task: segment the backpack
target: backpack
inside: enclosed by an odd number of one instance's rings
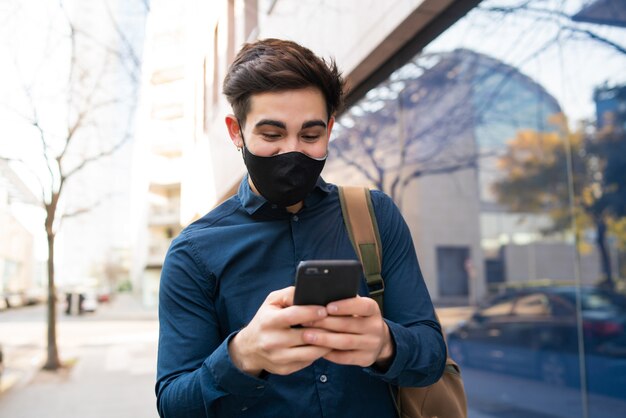
[[[361,187],[338,187],[343,217],[351,241],[362,264],[370,295],[378,304],[383,314],[383,308],[384,281],[381,275],[382,247],[369,189]],[[400,418],[467,418],[467,403],[459,366],[447,355],[443,376],[436,383],[425,387],[399,387],[396,395],[391,386],[390,387]]]

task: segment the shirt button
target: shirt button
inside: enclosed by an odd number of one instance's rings
[[[320,376],[320,380],[322,383],[326,383],[328,379],[326,375],[322,375]]]
[[[249,408],[247,406],[243,406],[245,407],[241,408],[242,413],[243,412],[247,410]]]
[[[299,217],[296,215],[295,214],[292,218],[293,221],[296,222],[299,220]]]

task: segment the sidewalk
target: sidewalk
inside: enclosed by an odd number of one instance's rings
[[[157,416],[155,404],[154,388],[158,327],[156,310],[144,309],[136,298],[128,294],[121,294],[109,303],[100,305],[96,313],[79,316],[69,316],[59,313],[58,334],[59,350],[63,360],[75,365],[57,372],[41,371],[45,356],[44,338],[45,324],[33,321],[14,324],[20,335],[32,334],[41,343],[28,345],[27,339],[13,344],[14,357],[20,360],[12,363],[12,371],[1,383],[6,391],[0,393],[0,417],[22,418],[61,417],[99,418],[103,417],[128,418],[152,418]],[[436,309],[445,328],[471,315],[471,308],[461,307]],[[472,411],[472,418],[489,417]]]
[[[12,388],[0,394],[0,416],[16,418],[65,417],[81,417],[89,418],[112,417],[129,418],[156,417],[154,388],[158,327],[155,311],[143,309],[136,299],[130,295],[122,294],[110,303],[101,305],[96,313],[83,316],[66,317],[60,314],[58,328],[58,343],[62,360],[73,365],[56,372],[40,370],[46,355],[43,346],[33,348],[30,367],[22,369],[22,375],[11,379]]]

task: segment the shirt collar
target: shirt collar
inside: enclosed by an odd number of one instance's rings
[[[246,174],[241,181],[238,191],[238,196],[242,206],[251,216],[265,206],[274,209],[277,208],[269,202],[263,197],[254,193],[250,187],[248,180],[248,174]],[[304,207],[311,207],[320,201],[331,192],[331,188],[329,184],[324,181],[320,175],[313,190],[304,200]]]

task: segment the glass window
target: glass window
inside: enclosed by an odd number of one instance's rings
[[[494,317],[510,315],[514,304],[514,300],[510,300],[501,302],[494,305],[481,310],[479,314],[483,317]]]
[[[482,307],[481,316],[496,316],[498,321],[469,321],[449,328],[448,342],[462,364],[471,417],[622,417],[626,408],[626,320],[624,299],[626,270],[626,22],[626,2],[606,0],[485,0],[343,113],[335,124],[324,177],[333,183],[369,185],[390,194],[402,212],[412,233],[425,280],[436,306]],[[513,308],[511,298],[520,296]]]
[[[550,313],[548,298],[543,294],[533,294],[519,298],[516,303],[513,310],[513,315],[524,316],[548,316]]]

